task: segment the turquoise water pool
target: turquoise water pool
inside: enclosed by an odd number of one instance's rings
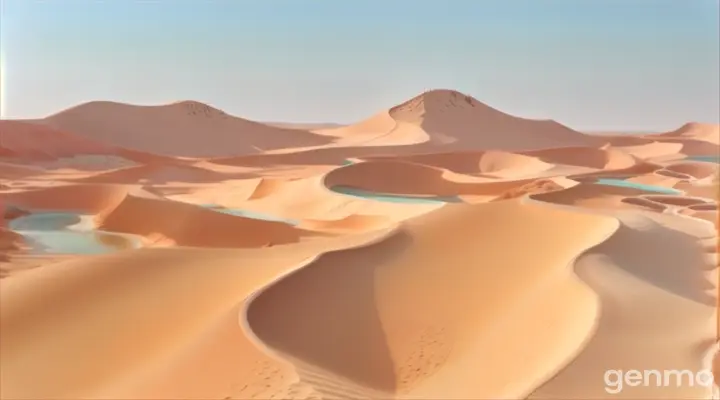
[[[462,202],[457,196],[448,196],[444,197],[440,196],[434,197],[417,197],[387,194],[380,194],[365,190],[346,186],[333,186],[330,190],[336,193],[350,196],[387,202],[400,203],[410,203],[415,204],[419,203],[424,204],[453,203]]]
[[[653,185],[644,184],[632,182],[627,181],[619,179],[598,179],[594,184],[622,187],[633,188],[646,191],[659,193],[666,194],[682,194],[682,192],[675,189]]]
[[[73,213],[54,213],[35,213],[17,218],[9,221],[9,228],[15,232],[23,236],[31,254],[102,254],[132,248],[138,248],[141,244],[140,239],[133,235],[92,230],[92,224],[90,220]]]
[[[719,163],[720,163],[720,156],[690,156],[686,158],[689,160],[698,161],[704,162]]]
[[[224,208],[220,206],[212,204],[200,204],[200,206],[213,210],[213,211],[231,215],[260,220],[287,223],[285,224],[295,225],[299,224],[299,220],[285,218],[256,212],[247,210],[237,209]]]

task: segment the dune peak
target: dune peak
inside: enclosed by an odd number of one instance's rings
[[[474,108],[480,106],[486,106],[474,98],[458,91],[447,89],[433,89],[424,92],[417,96],[390,109],[391,113],[425,112],[433,110]]]
[[[192,116],[200,116],[209,117],[220,116],[224,117],[228,115],[228,114],[221,110],[204,103],[198,101],[190,100],[181,100],[169,104],[168,107],[175,108],[181,110],[186,114]]]

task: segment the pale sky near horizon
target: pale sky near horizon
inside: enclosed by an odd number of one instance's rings
[[[40,118],[90,100],[108,100],[139,104],[159,104],[188,99],[204,102],[238,116],[261,121],[323,122],[355,122],[434,87],[459,90],[505,112],[528,118],[551,118],[579,130],[671,130],[688,121],[720,122],[720,69],[719,4],[717,0],[450,0],[429,2],[421,0],[308,1],[294,0],[107,0],[1,0],[0,55],[2,66],[2,118]]]

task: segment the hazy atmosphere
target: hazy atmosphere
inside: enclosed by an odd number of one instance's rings
[[[444,88],[465,92],[498,109],[529,118],[552,118],[580,130],[671,130],[688,121],[716,123],[720,106],[718,4],[716,0],[548,0],[337,2],[279,1],[159,1],[3,0],[1,24],[2,118],[40,118],[92,99],[144,104],[159,104],[188,99],[202,101],[236,115],[263,121],[330,122],[351,123],[429,89]]]

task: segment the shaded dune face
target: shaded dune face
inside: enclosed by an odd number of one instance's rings
[[[517,201],[488,204],[486,209],[454,206],[431,213],[410,223],[382,242],[355,249],[326,254],[302,269],[271,284],[251,300],[246,313],[249,329],[277,355],[291,361],[302,370],[311,365],[329,375],[333,373],[353,383],[385,394],[402,393],[412,396],[433,393],[449,379],[457,384],[459,398],[480,398],[503,392],[502,384],[493,385],[491,378],[508,379],[510,372],[495,374],[490,365],[509,355],[501,356],[490,348],[499,342],[483,336],[487,329],[502,329],[503,312],[519,311],[518,305],[529,299],[520,293],[530,290],[545,301],[552,291],[544,292],[537,282],[555,275],[563,290],[570,289],[554,271],[560,271],[572,256],[571,252],[555,253],[543,250],[543,244],[536,243],[531,250],[544,261],[532,265],[498,258],[501,250],[495,245],[520,237],[529,240],[544,234],[545,223],[577,216],[560,213],[544,217],[533,208],[525,210]],[[565,244],[573,242],[585,247],[616,226],[613,220],[598,217],[599,228],[592,216],[589,220],[580,220],[557,231]],[[491,354],[492,358],[479,367],[474,379],[461,373],[478,354]],[[495,231],[482,228],[505,222],[505,227]],[[568,329],[583,331],[589,328],[583,323]],[[511,317],[521,321],[533,319],[524,314]],[[455,236],[446,234],[453,227],[459,230]],[[585,306],[586,296],[578,292]],[[504,286],[513,280],[517,285]],[[486,382],[481,386],[471,382]]]
[[[401,231],[390,238],[368,248],[325,254],[308,269],[275,283],[253,300],[247,312],[247,320],[253,332],[268,346],[290,357],[335,373],[357,383],[381,391],[393,393],[396,389],[395,367],[374,300],[377,268],[390,262],[404,252],[412,244],[412,238]]]

